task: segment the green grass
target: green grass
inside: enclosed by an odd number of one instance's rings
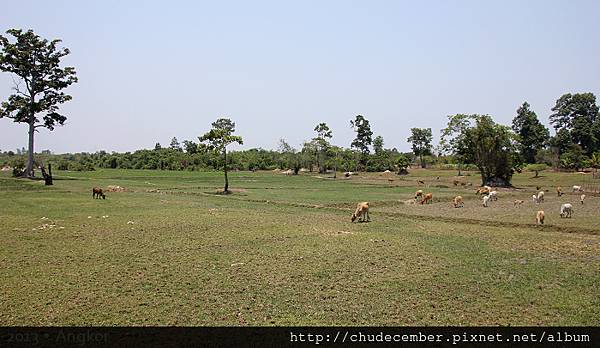
[[[43,183],[0,176],[0,294],[0,324],[8,325],[600,325],[600,199],[590,194],[582,208],[575,193],[558,198],[552,188],[558,184],[565,188],[581,183],[581,174],[543,173],[544,177],[531,180],[531,172],[513,178],[518,190],[500,190],[500,200],[484,209],[472,188],[453,187],[454,171],[415,171],[406,177],[365,173],[348,179],[314,175],[286,176],[269,172],[231,172],[232,195],[214,195],[223,182],[221,173],[102,170],[86,173],[57,172],[54,187],[44,187]],[[415,192],[417,178],[426,180],[427,187],[421,189],[434,193],[435,203],[427,206],[408,204]],[[350,214],[358,201],[372,201],[371,223],[350,223]],[[107,200],[91,199],[92,186],[122,185],[128,192],[107,193]],[[560,219],[557,212],[561,202],[576,202],[574,219]],[[545,203],[536,206],[529,200],[537,185],[550,189]],[[465,209],[451,208],[450,199],[459,193],[466,199]],[[546,210],[547,226],[535,226],[535,211]],[[512,208],[513,199],[527,200],[521,209]],[[474,175],[462,179],[476,184],[480,178]]]

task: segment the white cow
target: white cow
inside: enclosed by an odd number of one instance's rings
[[[561,218],[566,217],[570,218],[573,212],[573,209],[572,204],[568,203],[564,203],[566,204],[562,204],[560,210],[560,214]]]

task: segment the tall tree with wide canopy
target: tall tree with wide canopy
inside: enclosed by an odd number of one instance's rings
[[[423,156],[431,154],[432,131],[431,128],[411,128],[411,136],[406,140],[412,144],[412,149],[414,154],[419,157],[421,167],[425,169],[425,164]]]
[[[61,91],[77,81],[74,67],[60,67],[60,60],[71,52],[66,48],[61,49],[56,46],[62,41],[58,39],[49,41],[38,36],[31,30],[24,32],[19,29],[11,29],[6,32],[13,37],[13,41],[4,36],[0,35],[0,71],[12,73],[15,77],[13,89],[15,93],[9,96],[7,101],[2,102],[0,109],[0,118],[6,117],[11,119],[15,122],[28,124],[28,160],[24,175],[33,178],[34,158],[34,134],[38,128],[46,128],[52,131],[56,125],[63,125],[67,118],[58,112],[58,105],[71,100],[71,96]],[[42,118],[38,118],[38,114],[44,114]]]
[[[519,149],[521,156],[525,163],[536,163],[536,155],[539,150],[543,149],[549,138],[549,131],[538,119],[536,113],[529,108],[530,106],[526,101],[517,109],[517,116],[513,119],[512,128],[518,137],[517,140]]]
[[[223,154],[224,164],[223,163],[225,182],[223,193],[229,193],[229,185],[227,171],[227,146],[233,143],[244,144],[241,136],[233,135],[235,128],[235,123],[226,118],[220,118],[212,123],[212,129],[200,137],[199,136],[199,141],[206,144],[210,150]]]
[[[515,147],[514,141],[515,135],[509,127],[495,123],[489,115],[471,115],[475,122],[474,126],[464,129],[462,134],[458,139],[457,150],[464,157],[466,162],[475,164],[481,173],[482,185],[499,186],[509,186],[514,171]]]
[[[550,117],[550,121],[557,132],[563,129],[569,131],[573,144],[579,145],[584,152],[589,155],[600,148],[600,125],[599,108],[596,104],[596,96],[592,93],[579,93],[573,94],[567,93],[562,96],[556,101],[556,105],[552,109],[553,113]]]
[[[357,115],[354,120],[350,120],[351,128],[357,133],[356,137],[351,144],[351,148],[358,150],[361,155],[359,162],[364,169],[365,164],[366,165],[370,151],[369,152],[369,147],[372,143],[372,137],[373,133],[370,127],[369,121],[361,115]]]

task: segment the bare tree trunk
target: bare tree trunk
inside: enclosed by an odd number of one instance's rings
[[[34,123],[32,122],[30,123],[29,124],[29,132],[28,153],[28,160],[26,169],[24,175],[28,177],[33,178],[34,174],[33,166],[34,166],[33,154],[34,150],[34,134],[35,130]]]
[[[336,151],[335,155],[334,170],[334,174],[333,178],[336,179],[337,175],[337,169],[338,155]]]
[[[224,165],[225,185],[224,189],[224,193],[228,193],[228,183],[227,166],[227,157],[226,148],[224,148],[224,160],[225,158]]]
[[[48,167],[48,173],[46,173],[45,169],[42,163],[39,168],[45,181],[45,185],[53,185],[53,181],[51,168],[51,164],[49,162]]]

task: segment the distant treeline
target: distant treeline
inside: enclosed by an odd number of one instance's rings
[[[395,148],[385,148],[382,135],[374,136],[370,123],[364,116],[358,115],[349,123],[357,135],[348,148],[337,146],[331,143],[333,133],[326,123],[316,124],[314,137],[297,149],[289,145],[284,139],[280,139],[277,150],[254,149],[226,152],[226,145],[234,141],[242,144],[242,137],[233,135],[235,123],[228,119],[221,119],[214,123],[211,130],[196,141],[186,140],[181,143],[174,137],[167,148],[156,143],[155,148],[122,153],[100,151],[94,153],[52,154],[47,150],[35,155],[36,166],[50,164],[56,169],[82,171],[100,168],[179,170],[258,170],[291,169],[295,175],[303,168],[309,171],[393,171],[401,174],[406,173],[411,164],[419,164],[422,168],[430,167],[461,170],[477,169],[481,174],[483,184],[510,185],[512,174],[524,169],[536,173],[550,168],[575,170],[600,167],[600,114],[595,95],[591,93],[565,94],[558,99],[549,120],[555,128],[556,134],[552,136],[526,101],[519,107],[511,127],[496,123],[490,115],[472,114],[459,114],[448,116],[447,126],[441,130],[439,146],[433,146],[432,128],[411,128],[411,135],[407,140],[412,146],[412,153],[401,153]],[[16,151],[5,151],[0,153],[0,165],[13,167],[15,176],[23,173],[28,153],[24,148]]]
[[[358,154],[349,149],[333,148],[324,154],[306,145],[301,151],[284,151],[266,150],[261,148],[229,152],[227,160],[229,168],[235,170],[263,170],[284,169],[318,171],[322,172],[327,170],[350,171],[364,170],[369,171],[397,171],[399,167],[406,168],[415,157],[410,153],[403,154],[394,149],[386,149],[375,154],[369,154],[365,167],[361,168]],[[146,149],[123,153],[100,151],[94,153],[52,154],[48,151],[34,154],[35,159],[38,165],[42,164],[46,165],[50,163],[55,169],[77,171],[89,171],[100,168],[177,170],[200,171],[220,170],[223,166],[223,158],[219,153],[201,148],[193,149],[189,146],[187,150],[175,147],[164,148],[158,147],[152,150]],[[0,154],[0,165],[15,168],[24,168],[27,158],[26,152],[5,151]],[[426,158],[431,164],[438,162],[431,156]]]

